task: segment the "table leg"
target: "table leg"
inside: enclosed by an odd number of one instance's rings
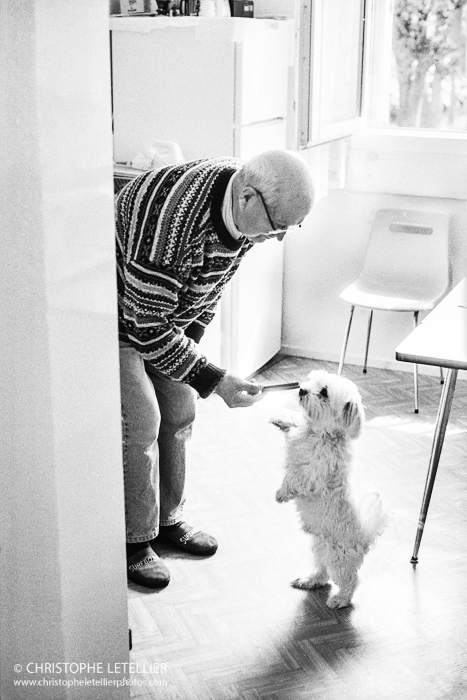
[[[435,480],[450,412],[456,383],[458,370],[449,368],[443,388],[438,411],[434,436],[429,465],[416,536],[413,554],[411,560],[412,564],[418,564],[418,553],[422,537]]]

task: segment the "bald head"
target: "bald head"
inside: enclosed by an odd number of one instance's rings
[[[241,171],[243,186],[249,186],[259,189],[272,213],[273,221],[289,225],[301,222],[312,208],[314,197],[313,183],[309,169],[303,160],[293,152],[285,150],[270,150],[253,157],[244,165]]]

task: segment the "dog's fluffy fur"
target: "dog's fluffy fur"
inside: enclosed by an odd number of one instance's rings
[[[387,519],[379,494],[369,492],[356,505],[350,492],[349,475],[352,459],[352,441],[359,437],[364,420],[364,411],[360,395],[355,384],[346,378],[317,370],[311,372],[306,382],[300,384],[299,399],[301,410],[296,421],[278,419],[271,421],[286,433],[286,473],[282,484],[276,494],[276,501],[284,502],[294,499],[304,531],[312,535],[312,547],[316,568],[315,573],[308,578],[298,579],[291,584],[296,587],[306,589],[322,587],[331,580],[338,586],[338,591],[329,597],[327,605],[333,609],[349,605],[358,582],[357,573],[369,548],[384,529]]]

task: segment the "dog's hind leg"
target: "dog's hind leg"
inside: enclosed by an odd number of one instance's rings
[[[333,566],[331,572],[331,577],[334,582],[339,588],[338,592],[330,596],[327,602],[327,606],[331,608],[342,608],[350,605],[354,593],[358,585],[358,571],[361,561],[354,561],[354,557],[342,559],[337,562],[335,567]]]
[[[321,555],[324,553],[320,551],[319,544],[315,542],[312,548],[315,562],[316,569],[315,573],[305,578],[299,578],[290,583],[293,587],[310,590],[322,587],[326,585],[330,579],[326,566]]]
[[[305,589],[310,589],[308,590],[319,588],[325,586],[328,582],[330,578],[326,570],[323,566],[323,568],[318,569],[315,573],[308,577],[303,578],[299,578],[291,582],[291,585],[296,588]]]
[[[355,577],[346,581],[345,583],[340,586],[338,592],[330,596],[327,602],[327,606],[331,608],[341,608],[349,606],[358,583],[358,578],[356,574]]]

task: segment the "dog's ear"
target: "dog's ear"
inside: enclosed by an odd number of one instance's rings
[[[357,403],[353,401],[348,401],[345,405],[343,411],[343,422],[349,436],[354,439],[359,437],[362,427],[362,415],[359,407]]]

